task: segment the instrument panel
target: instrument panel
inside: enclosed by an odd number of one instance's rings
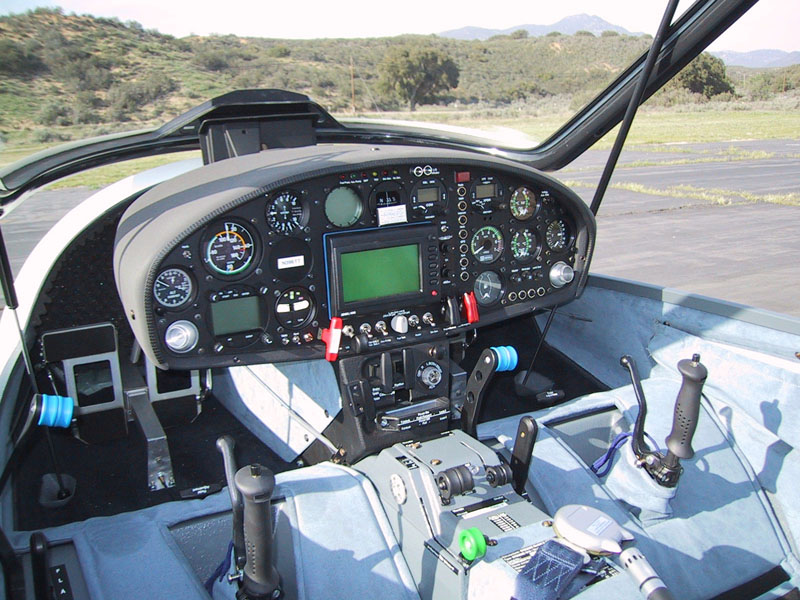
[[[160,363],[175,367],[215,366],[359,354],[438,339],[522,313],[568,301],[579,293],[594,243],[594,220],[582,201],[560,183],[531,169],[511,168],[504,160],[480,159],[465,153],[452,152],[412,159],[356,162],[293,178],[290,183],[265,184],[200,219],[202,224],[175,226],[175,231],[193,230],[164,249],[154,240],[151,258],[138,256],[148,264],[144,304],[149,337]],[[166,194],[159,201],[171,210],[175,195]],[[320,166],[310,159],[308,169]]]

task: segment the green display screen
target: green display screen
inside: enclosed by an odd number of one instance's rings
[[[418,292],[422,291],[419,250],[418,243],[379,249],[345,253],[341,254],[341,268],[342,298],[344,303],[348,303]]]
[[[263,328],[265,324],[262,318],[262,313],[260,309],[258,295],[219,301],[211,304],[211,317],[214,334],[218,336],[239,333]]]

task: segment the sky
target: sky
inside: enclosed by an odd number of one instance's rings
[[[551,24],[566,16],[585,13],[599,16],[632,32],[654,33],[667,2],[654,0],[576,0],[542,1],[522,3],[518,0],[467,0],[457,3],[422,0],[404,0],[392,14],[384,3],[373,0],[306,0],[296,5],[292,2],[260,2],[252,0],[228,0],[215,4],[215,11],[204,9],[198,0],[66,0],[57,1],[17,0],[0,0],[0,14],[17,13],[39,6],[61,6],[66,13],[86,14],[137,21],[145,27],[176,36],[219,34],[280,38],[357,37],[393,36],[405,33],[431,34],[467,26],[502,29],[525,24]],[[746,51],[760,49],[800,50],[800,13],[797,0],[762,0],[711,46],[712,50]],[[681,0],[678,13],[690,6],[690,0]]]

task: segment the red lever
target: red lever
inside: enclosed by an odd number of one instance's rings
[[[462,298],[466,321],[471,324],[479,321],[478,307],[474,292],[465,293]]]
[[[343,323],[341,317],[332,317],[330,323],[329,328],[321,330],[321,339],[326,343],[326,351],[325,356],[326,360],[332,362],[337,360],[340,346]]]

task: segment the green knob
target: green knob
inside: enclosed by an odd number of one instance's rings
[[[462,556],[468,561],[472,561],[485,555],[487,546],[486,539],[482,532],[476,527],[462,530],[459,535],[459,545]]]

